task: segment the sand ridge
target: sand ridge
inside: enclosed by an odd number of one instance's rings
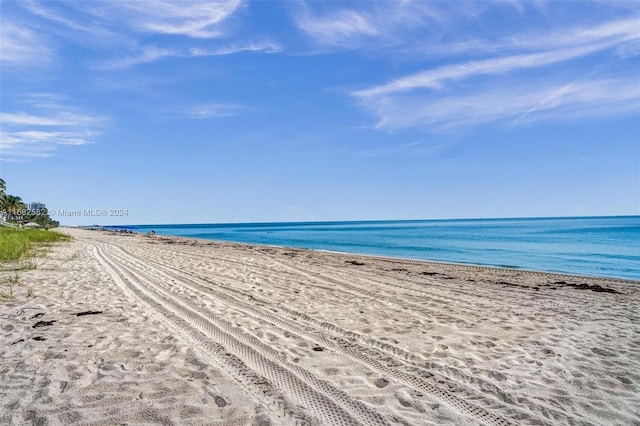
[[[597,424],[639,424],[640,342],[638,282],[535,272],[386,259],[283,248],[68,229],[75,241],[58,247],[38,269],[24,273],[23,281],[34,289],[34,296],[0,305],[0,406],[2,423],[81,424],[146,423],[189,424]],[[33,328],[40,321],[56,321]]]

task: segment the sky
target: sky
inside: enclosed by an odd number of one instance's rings
[[[259,1],[183,2],[159,1],[0,1],[0,176],[7,181],[7,193],[47,204],[53,218],[66,225],[312,221],[614,215],[640,215],[640,2],[490,1],[477,2],[379,1]]]

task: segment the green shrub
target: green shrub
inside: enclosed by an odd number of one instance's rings
[[[38,229],[24,229],[0,228],[0,262],[8,262],[17,261],[29,255],[31,250],[36,243],[52,243],[69,240],[70,236],[57,232]]]

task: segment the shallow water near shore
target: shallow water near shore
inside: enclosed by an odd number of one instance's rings
[[[412,259],[429,260],[505,267],[640,280],[640,216],[620,216],[612,217],[533,218],[390,221],[215,224],[138,225],[130,227],[139,232],[155,230],[158,234],[248,243],[324,250]]]

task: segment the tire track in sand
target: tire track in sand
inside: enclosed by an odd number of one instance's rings
[[[285,324],[278,326],[301,336],[305,336],[340,352],[382,374],[394,378],[417,391],[426,393],[457,410],[456,406],[449,403],[441,392],[453,398],[462,398],[454,393],[464,389],[467,402],[490,411],[497,407],[506,408],[505,413],[509,418],[528,419],[534,420],[541,416],[525,409],[529,405],[536,405],[525,396],[515,397],[508,391],[495,384],[480,377],[468,375],[457,367],[441,364],[412,353],[400,347],[340,327],[332,323],[321,320],[278,304],[276,309],[288,317]],[[217,288],[222,288],[240,298],[253,302],[250,306],[258,305],[267,309],[271,304],[255,296],[253,292],[243,290],[189,270],[166,265],[166,259],[145,253],[144,258],[155,265],[175,271],[180,279],[187,276],[194,278],[207,291],[213,292]],[[269,259],[292,275],[320,281],[326,275],[306,271],[290,265],[283,265],[279,260]],[[322,336],[307,334],[291,328],[291,321],[313,327],[343,339],[338,341],[333,336],[328,343]],[[229,263],[267,272],[275,276],[281,270],[275,270],[256,263],[246,263],[233,259]],[[438,392],[431,392],[422,387],[416,387],[415,383],[402,378],[406,374],[438,387]],[[560,411],[552,407],[545,407],[543,419],[564,417]],[[214,260],[216,265],[222,268],[226,267],[224,259],[193,253],[195,257]],[[380,362],[393,370],[400,370],[400,376],[363,359],[361,355]],[[347,352],[336,345],[351,349],[355,342],[359,343],[356,356]],[[353,286],[339,278],[328,277],[334,285]],[[169,253],[178,252],[188,258],[190,253],[170,247]],[[245,284],[241,280],[224,275],[224,280]],[[224,297],[216,292],[216,297]],[[304,284],[308,285],[309,281],[305,279]],[[361,292],[368,291],[362,287]],[[403,361],[408,367],[402,366]],[[157,261],[151,260],[154,256]]]
[[[375,342],[375,349],[334,334],[343,330],[332,324],[316,320],[304,314],[279,306],[279,310],[289,313],[290,318],[284,318],[266,309],[267,303],[253,296],[223,284],[197,278],[190,274],[191,278],[186,278],[186,272],[146,258],[141,259],[115,244],[113,248],[121,252],[120,260],[127,263],[127,258],[134,259],[157,274],[165,275],[175,285],[177,280],[181,285],[198,293],[199,297],[212,298],[215,294],[215,300],[224,300],[225,304],[229,305],[264,322],[265,320],[279,328],[307,338],[324,345],[386,376],[391,377],[420,392],[429,394],[458,412],[488,425],[506,425],[510,423],[503,418],[495,415],[484,408],[452,394],[449,390],[458,384],[445,377],[438,378],[424,368],[412,365],[410,369],[402,368],[397,358],[389,359],[388,354],[381,353],[380,349],[391,352],[395,356],[408,360],[415,361],[415,357],[406,351],[382,342]],[[256,305],[249,304],[231,295],[210,286],[212,285],[233,292],[258,304]],[[502,401],[509,398],[501,389],[495,389],[496,394],[501,394]],[[331,331],[334,336],[327,336],[315,327]],[[296,326],[292,320],[305,322],[304,326]],[[188,299],[187,303],[193,304],[194,300]],[[355,333],[344,330],[353,336]],[[520,415],[527,415],[520,411]]]
[[[231,324],[216,317],[210,312],[202,312],[204,308],[195,306],[191,301],[181,302],[179,296],[161,288],[158,282],[147,273],[134,270],[111,260],[108,251],[94,245],[94,254],[111,273],[114,278],[143,300],[172,324],[185,332],[191,341],[199,341],[213,355],[223,359],[221,364],[255,394],[271,395],[272,402],[268,407],[277,414],[297,423],[307,424],[312,422],[290,405],[284,396],[271,387],[272,382],[312,412],[325,424],[347,425],[360,423],[376,425],[387,424],[381,415],[359,401],[353,400],[345,393],[335,388],[329,383],[319,379],[298,366],[288,364],[275,351],[253,337],[241,333]]]

